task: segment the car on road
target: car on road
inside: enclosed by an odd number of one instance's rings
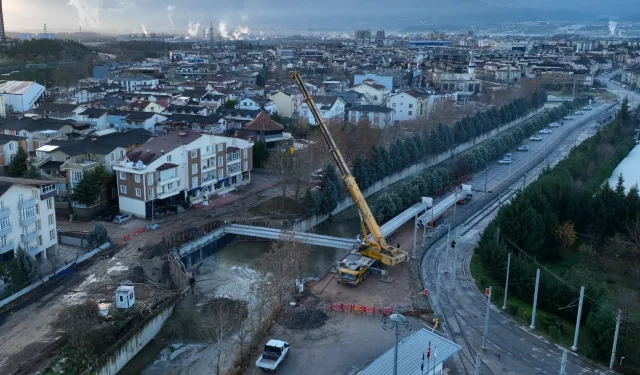
[[[132,216],[129,214],[117,214],[113,220],[114,223],[118,224],[122,224],[130,220],[131,220]]]
[[[572,116],[566,116],[562,119],[567,120],[572,120],[575,118]]]
[[[505,153],[504,157],[502,158],[505,159],[511,159],[512,157],[512,153],[508,152],[510,153]]]
[[[549,127],[554,128],[554,127],[558,127],[561,125],[557,122],[552,122],[554,123],[549,124]]]
[[[552,132],[552,130],[550,129],[543,129],[538,132],[540,134],[551,134]]]
[[[592,106],[588,105],[584,107],[583,110],[589,111],[593,109]]]
[[[512,162],[512,160],[510,159],[506,159],[504,158],[500,160],[499,159],[498,164],[511,164]]]
[[[530,147],[526,145],[522,145],[517,148],[518,151],[529,151]]]
[[[267,343],[264,348],[264,352],[260,356],[256,362],[256,366],[264,370],[277,371],[278,366],[280,365],[287,355],[289,350],[289,343],[281,340],[274,339],[270,339]]]
[[[576,113],[575,111],[575,115],[582,115],[585,113],[581,111],[577,111]]]
[[[542,141],[542,137],[538,136],[531,136],[530,139],[532,141]]]

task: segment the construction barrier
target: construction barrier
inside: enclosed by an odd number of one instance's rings
[[[385,307],[381,309],[381,314],[387,316],[392,314],[393,312],[393,308],[391,307]]]
[[[126,234],[125,236],[124,234],[124,241],[128,241],[131,235],[130,234]]]
[[[133,235],[136,236],[139,234],[139,229],[138,231],[137,229],[133,231]]]
[[[351,304],[345,304],[331,303],[329,307],[331,311],[337,311],[357,313],[366,315],[369,314],[375,315],[377,310],[375,306],[370,306]]]
[[[330,309],[336,311],[344,311],[344,305],[342,304],[331,303],[330,305]]]

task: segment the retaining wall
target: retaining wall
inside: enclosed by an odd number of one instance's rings
[[[428,157],[426,159],[390,176],[388,176],[372,185],[362,191],[363,195],[367,197],[378,192],[384,188],[442,162],[454,156],[466,151],[480,143],[501,133],[545,111],[545,108],[540,108],[516,120],[483,134],[468,142],[461,144],[438,155]],[[317,215],[301,221],[294,224],[292,230],[303,232],[327,220],[329,217],[340,213],[353,205],[353,201],[350,196],[339,202],[335,210],[329,215]]]

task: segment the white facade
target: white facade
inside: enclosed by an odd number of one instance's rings
[[[57,240],[56,221],[54,196],[56,195],[55,182],[0,177],[0,185],[12,185],[0,197],[0,261],[6,261],[12,259],[19,246],[25,249],[31,255],[42,261],[47,260],[47,250],[53,253],[57,248]]]
[[[296,114],[298,110],[296,103],[293,97],[283,92],[278,92],[271,95],[270,94],[269,99],[276,104],[277,113],[281,116],[291,118],[295,112]]]
[[[346,103],[342,98],[336,97],[335,101],[331,104],[316,103],[321,116],[323,120],[328,120],[332,119],[339,120],[344,120],[345,116],[345,109]],[[300,118],[306,119],[306,123],[313,125],[317,125],[315,119],[306,103],[303,102],[300,106]]]
[[[277,107],[276,103],[270,100],[264,103],[260,103],[256,101],[251,98],[245,98],[237,102],[236,109],[257,110],[261,110],[264,106],[264,109],[270,114],[276,113]]]
[[[3,98],[4,104],[8,111],[21,112],[19,113],[25,112],[33,108],[35,103],[45,92],[45,87],[34,82],[22,81],[6,81],[0,84],[0,94]]]
[[[408,94],[403,92],[403,93],[398,94],[390,97],[389,101],[389,105],[394,111],[394,117],[395,121],[402,121],[413,120],[417,118],[418,112],[418,99]]]
[[[108,81],[109,84],[117,84],[121,86],[124,91],[134,91],[156,87],[159,85],[159,79],[151,77],[141,76],[136,77],[122,77],[109,80]]]
[[[378,105],[384,105],[388,99],[389,91],[385,88],[379,89],[365,83],[362,83],[349,89],[365,95],[367,104]]]

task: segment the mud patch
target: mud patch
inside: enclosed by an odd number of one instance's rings
[[[287,328],[300,330],[313,329],[322,327],[329,318],[327,314],[320,310],[316,309],[298,308],[298,309],[287,312],[279,319],[279,324]]]

